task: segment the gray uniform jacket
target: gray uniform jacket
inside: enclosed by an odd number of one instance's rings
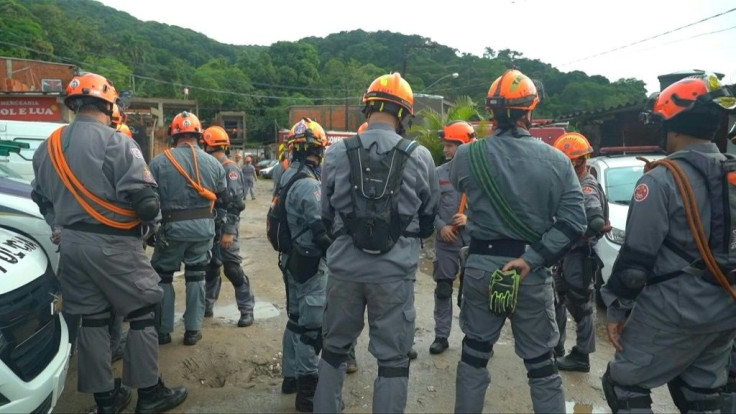
[[[231,198],[231,203],[237,203],[241,204],[244,197],[244,190],[240,167],[233,161],[224,158],[218,161],[222,163],[225,173],[227,185],[227,189]],[[230,206],[218,206],[217,211],[217,217],[222,219],[222,234],[237,234],[240,218],[239,212],[243,209],[233,208],[226,208]]]
[[[312,177],[307,177],[296,181],[289,190],[285,201],[285,205],[290,233],[292,238],[300,234],[294,241],[297,244],[306,248],[318,248],[314,242],[312,232],[309,228],[312,223],[321,221],[321,190],[320,181]],[[294,176],[302,164],[295,161],[289,167],[281,176],[280,186],[284,187],[289,180]],[[314,173],[308,165],[302,167],[302,172]]]
[[[686,330],[693,334],[723,331],[736,328],[736,308],[731,297],[722,287],[711,284],[687,272],[695,273],[693,269],[687,269],[690,263],[663,244],[667,238],[693,257],[700,257],[686,217],[680,192],[669,170],[658,166],[640,178],[630,204],[626,226],[625,240],[613,268],[611,278],[603,288],[604,299],[611,308],[609,317],[620,320],[624,315],[615,316],[615,309],[624,310],[627,306],[627,300],[613,301],[621,293],[611,286],[621,280],[621,270],[628,268],[641,268],[651,277],[682,271],[684,275],[644,287],[635,299],[636,305],[630,317],[644,321],[648,325],[671,331]],[[711,211],[706,182],[699,172],[685,162],[676,161],[684,170],[693,189],[706,236],[710,235]],[[725,159],[714,143],[691,145],[684,151],[695,151],[709,155],[718,160]]]
[[[327,264],[330,270],[330,277],[355,282],[374,283],[395,281],[405,279],[414,279],[419,256],[420,240],[415,238],[400,237],[392,249],[381,255],[371,255],[355,247],[351,235],[343,234],[334,241],[327,253]],[[410,232],[419,232],[420,217],[431,226],[436,214],[439,197],[439,192],[434,163],[429,150],[420,145],[412,153],[406,164],[398,197],[398,207],[401,215],[413,216],[406,230]],[[332,225],[330,229],[334,235],[344,226],[341,215],[352,212],[352,206],[349,161],[344,143],[337,143],[328,149],[322,175],[322,217]],[[391,125],[373,122],[361,136],[362,143],[366,148],[373,146],[372,155],[389,153],[401,137],[395,133]]]
[[[600,191],[598,183],[595,177],[588,172],[580,181],[583,194],[585,212],[588,220],[595,216],[604,217],[603,204],[606,201]],[[598,240],[598,236],[594,235],[587,238],[587,243],[591,246],[595,245]],[[585,243],[581,241],[580,245]]]
[[[586,220],[580,183],[570,161],[564,154],[553,147],[531,137],[527,130],[518,129],[522,136],[517,138],[510,133],[497,131],[489,137],[480,141],[489,160],[489,168],[501,192],[518,217],[536,232],[542,235],[538,248],[542,247],[553,255],[563,253],[574,240],[558,227],[564,223],[570,233],[583,234],[586,228]],[[457,190],[467,193],[468,203],[468,230],[472,238],[484,240],[510,239],[523,240],[496,209],[486,194],[475,181],[471,174],[468,147],[467,143],[460,146],[450,166],[450,179]],[[467,267],[492,272],[495,268],[494,262],[489,256],[470,255],[466,263]],[[542,266],[545,260],[539,251],[529,246],[522,257],[533,270]],[[544,281],[534,278],[544,278],[547,272],[533,272],[521,282],[536,284]]]
[[[123,208],[132,209],[128,196],[146,187],[156,188],[156,182],[145,162],[142,154],[135,141],[90,117],[79,115],[62,133],[62,145],[65,157],[72,171],[89,190],[100,198]],[[46,141],[34,152],[33,163],[35,178],[32,183],[33,190],[45,206],[42,211],[48,224],[65,227],[75,223],[101,224],[86,212],[64,185],[50,161]],[[120,222],[126,222],[132,219],[111,212],[98,210],[107,217]]]
[[[242,171],[243,181],[247,183],[250,183],[251,187],[254,182],[256,177],[255,176],[256,173],[255,168],[252,164],[246,164],[242,167]]]
[[[282,162],[280,161],[274,168],[272,172],[273,186],[272,194],[275,196],[280,184],[281,178],[284,172],[284,168]]]
[[[455,189],[450,180],[449,175],[451,160],[435,168],[439,184],[440,194],[438,212],[435,218],[434,224],[436,232],[436,243],[444,248],[460,248],[469,243],[469,236],[466,227],[461,227],[458,232],[456,241],[453,243],[448,243],[442,240],[440,236],[440,231],[444,226],[451,225],[453,216],[458,213],[461,201],[462,194]]]
[[[164,154],[159,154],[150,163],[151,172],[159,184],[158,190],[160,198],[162,213],[171,210],[198,209],[210,206],[210,202],[199,195],[196,191],[171,163]],[[165,231],[167,239],[183,241],[201,241],[213,238],[215,234],[215,227],[214,220],[209,218],[177,221],[165,224]],[[217,194],[223,193],[227,187],[224,168],[219,161],[199,148],[195,147],[202,186]],[[188,145],[171,149],[171,151],[176,160],[196,183],[193,164],[192,151]]]

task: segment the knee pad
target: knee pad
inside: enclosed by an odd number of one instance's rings
[[[126,317],[130,324],[130,330],[142,330],[149,326],[158,327],[157,321],[160,321],[160,310],[161,308],[160,303],[142,307],[131,312]]]
[[[478,368],[486,368],[490,358],[490,354],[492,350],[492,346],[490,342],[485,342],[474,340],[466,336],[465,336],[462,343],[461,361],[471,366]],[[475,356],[467,352],[466,347],[485,355],[484,357]]]
[[[215,280],[219,277],[220,277],[220,267],[209,267],[209,265],[205,274],[205,281],[207,282],[211,282]]]
[[[623,386],[614,382],[611,377],[610,372],[610,365],[609,365],[601,380],[605,398],[613,414],[616,414],[619,410],[624,409],[628,410],[637,408],[644,409],[652,408],[651,407],[652,400],[649,394],[650,390],[641,387],[631,386]],[[634,392],[645,394],[644,396],[622,399],[618,397],[615,391],[615,386]]]
[[[98,313],[81,315],[81,327],[92,328],[100,328],[104,327],[108,329],[112,327],[114,316],[112,309],[107,309],[103,311]]]
[[[338,353],[332,352],[326,349],[322,349],[321,358],[323,360],[333,367],[333,368],[338,369],[342,363],[346,362],[348,358],[347,351],[346,349],[344,353]]]
[[[204,281],[207,269],[207,264],[200,265],[185,265],[185,283],[194,282],[199,282]]]
[[[388,367],[378,366],[378,376],[386,378],[394,378],[409,377],[409,366],[405,367]]]
[[[453,287],[452,285],[453,281],[448,279],[442,279],[437,281],[435,291],[434,291],[436,298],[441,299],[449,299],[452,297]]]
[[[300,338],[301,342],[313,348],[316,355],[319,355],[322,349],[323,345],[322,326],[316,328],[308,329],[304,327],[301,327],[302,331]],[[307,335],[310,333],[316,333],[314,337]]]
[[[158,283],[169,284],[173,283],[173,272],[158,272],[159,278],[160,276],[160,282]]]
[[[224,262],[224,270],[225,276],[229,279],[233,286],[237,288],[245,284],[246,278],[245,273],[239,263],[233,262]]]
[[[716,411],[720,411],[723,405],[723,401],[721,397],[722,388],[700,388],[691,386],[685,382],[682,378],[678,376],[666,384],[674,403],[681,413],[687,413],[693,411],[701,412]],[[689,400],[683,391],[685,388],[694,393],[699,395],[698,399]],[[707,397],[712,395],[712,399]]]
[[[536,368],[527,368],[527,377],[530,379],[535,379],[548,377],[558,373],[558,370],[552,352],[546,352],[546,353],[534,358],[524,359],[525,364],[534,365],[548,361],[548,363]]]

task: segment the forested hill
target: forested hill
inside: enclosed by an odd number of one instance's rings
[[[288,122],[287,106],[295,104],[326,104],[359,103],[361,94],[374,78],[389,71],[403,71],[416,93],[444,76],[457,71],[458,79],[449,77],[433,85],[426,93],[445,95],[448,100],[468,95],[481,109],[490,83],[510,65],[515,65],[530,76],[543,81],[547,97],[538,108],[538,116],[546,116],[625,103],[645,98],[645,83],[636,79],[611,80],[599,75],[588,75],[579,71],[565,73],[539,60],[524,58],[523,51],[497,50],[490,43],[483,57],[465,54],[417,35],[406,35],[384,31],[368,32],[357,30],[332,34],[324,38],[309,37],[296,42],[278,42],[266,47],[222,44],[192,30],[155,22],[144,22],[93,0],[0,0],[0,56],[20,57],[76,64],[84,70],[97,72],[111,78],[120,90],[133,89],[136,96],[183,97],[184,84],[189,87],[191,97],[199,100],[201,114],[206,117],[221,109],[247,111],[250,138],[272,137],[274,122],[285,126]],[[242,39],[245,45],[258,39]]]

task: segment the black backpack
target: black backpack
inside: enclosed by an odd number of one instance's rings
[[[284,253],[290,253],[293,246],[293,240],[303,233],[304,231],[292,237],[289,229],[285,204],[287,198],[288,192],[295,182],[301,179],[313,176],[307,172],[302,171],[303,165],[297,171],[283,187],[279,187],[267,214],[267,237],[273,248],[277,251]]]
[[[398,196],[406,164],[413,151],[419,145],[414,141],[402,139],[386,154],[378,160],[371,159],[368,149],[364,148],[359,135],[344,140],[351,169],[350,178],[353,212],[342,215],[344,226],[343,232],[350,234],[356,247],[369,254],[381,254],[389,252],[401,235],[408,237],[418,237],[418,233],[407,233],[406,228],[411,221],[412,216],[401,217],[398,213]]]

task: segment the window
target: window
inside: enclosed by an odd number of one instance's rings
[[[625,205],[629,205],[635,187],[637,182],[643,173],[643,165],[639,166],[610,168],[605,170],[606,195],[610,203]]]

